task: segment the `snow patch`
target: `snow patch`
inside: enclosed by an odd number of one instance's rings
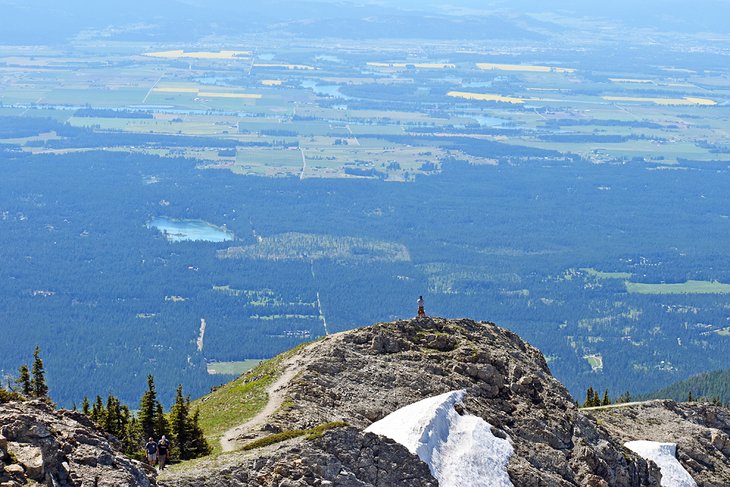
[[[624,446],[628,448],[647,460],[653,461],[660,469],[662,477],[661,482],[661,487],[697,487],[696,483],[676,458],[676,449],[677,445],[672,443],[663,443],[643,440],[627,442]]]
[[[479,417],[466,414],[460,415],[453,406],[465,396],[466,390],[458,390],[431,397],[402,408],[369,426],[365,431],[388,437],[405,446],[411,453],[415,454],[429,466],[431,472],[442,487],[513,487],[507,471],[507,466],[513,451],[510,441],[495,437],[491,430],[491,425]]]

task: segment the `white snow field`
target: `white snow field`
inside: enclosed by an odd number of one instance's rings
[[[661,487],[697,487],[696,483],[676,458],[676,444],[663,442],[643,441],[633,441],[625,443],[625,446],[645,459],[653,461],[660,469],[662,477],[661,482]]]
[[[507,466],[513,451],[510,441],[496,437],[492,434],[490,425],[480,417],[466,414],[459,415],[453,405],[462,400],[466,392],[460,390],[425,399],[402,408],[369,426],[366,431],[385,436],[405,446],[410,452],[418,455],[429,467],[441,487],[513,487],[507,471]]]

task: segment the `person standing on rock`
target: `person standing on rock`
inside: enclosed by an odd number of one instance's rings
[[[147,457],[148,463],[153,466],[154,466],[157,460],[158,445],[151,436],[148,441],[145,445],[145,449]]]
[[[418,307],[417,317],[420,318],[426,317],[425,310],[425,306],[424,308],[425,303],[422,294],[417,301]]]
[[[157,444],[158,458],[159,466],[160,470],[164,469],[167,462],[168,457],[169,453],[169,440],[167,440],[166,436],[162,434],[162,436]]]

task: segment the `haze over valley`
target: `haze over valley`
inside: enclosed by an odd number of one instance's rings
[[[67,407],[87,396],[114,394],[134,404],[152,372],[167,405],[178,382],[195,398],[279,352],[326,335],[378,322],[413,317],[416,298],[423,294],[429,315],[487,320],[513,330],[540,349],[553,372],[577,398],[591,385],[618,394],[642,395],[703,372],[730,368],[730,266],[728,262],[730,162],[730,41],[724,21],[730,13],[725,2],[614,2],[615,10],[560,1],[548,7],[538,2],[387,2],[274,2],[267,5],[231,5],[227,2],[106,2],[102,4],[1,1],[0,31],[0,368],[3,382],[12,382],[18,367],[40,344],[54,401]]]

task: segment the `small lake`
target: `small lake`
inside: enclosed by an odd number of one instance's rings
[[[147,224],[147,228],[154,228],[160,231],[170,242],[193,241],[221,242],[233,240],[235,234],[223,227],[218,227],[202,220],[181,220],[164,217],[159,217],[154,219]]]

